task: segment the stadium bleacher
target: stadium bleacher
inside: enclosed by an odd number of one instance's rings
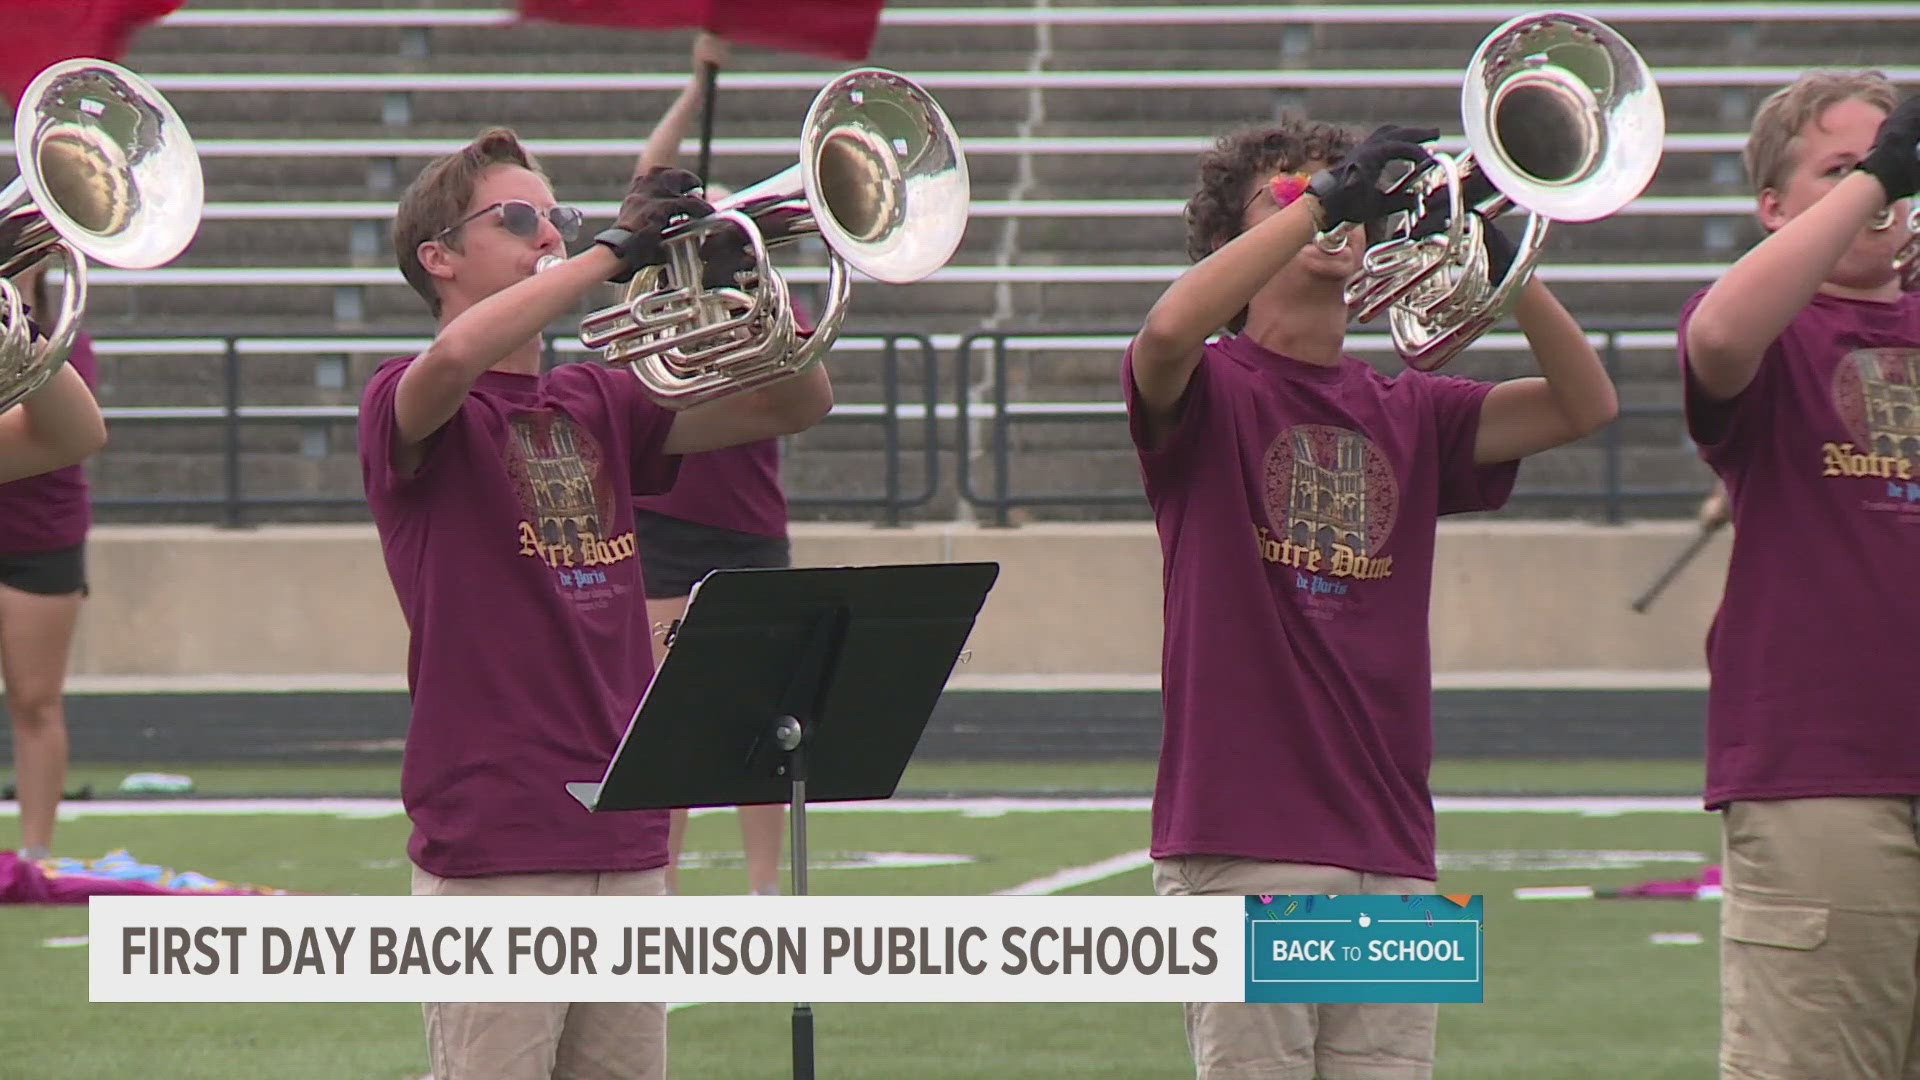
[[[169,96],[197,138],[208,183],[207,217],[191,250],[161,271],[93,270],[88,326],[103,341],[103,399],[120,426],[92,473],[108,520],[204,519],[238,487],[254,520],[361,516],[350,419],[359,384],[377,360],[429,332],[423,311],[395,272],[384,234],[398,190],[427,159],[496,122],[525,132],[564,198],[606,218],[644,134],[686,80],[686,36],[518,24],[507,10],[411,2],[299,7],[236,2],[184,10],[142,33],[125,61]],[[1196,153],[1213,133],[1292,109],[1366,126],[1391,119],[1436,124],[1459,147],[1458,80],[1476,42],[1517,8],[1487,4],[1203,5],[1009,3],[971,7],[891,4],[870,62],[905,72],[937,95],[966,141],[974,188],[974,219],[954,263],[920,285],[856,285],[846,347],[834,363],[844,420],[883,412],[883,333],[910,333],[938,348],[937,413],[953,416],[967,397],[968,431],[944,420],[935,430],[934,495],[911,515],[951,518],[962,500],[957,449],[966,435],[968,492],[1028,493],[1017,517],[1141,516],[1135,469],[1117,413],[1115,336],[1128,332],[1183,260],[1180,214]],[[1676,416],[1668,322],[1682,300],[1756,237],[1737,157],[1752,107],[1810,56],[1881,67],[1904,85],[1920,80],[1897,43],[1920,25],[1920,4],[1601,4],[1583,9],[1622,30],[1653,66],[1668,109],[1668,137],[1659,173],[1644,197],[1608,221],[1556,228],[1540,273],[1612,353],[1627,415],[1607,433],[1528,463],[1515,513],[1653,516],[1683,510],[1706,483]],[[743,49],[721,81],[714,178],[738,187],[791,164],[804,106],[835,64]],[[831,423],[789,441],[788,476],[798,496],[878,490],[887,467],[883,435],[870,424]],[[926,483],[918,361],[904,364],[900,439],[909,489]],[[1488,379],[1522,373],[1529,363],[1510,335],[1490,339],[1450,369]],[[980,332],[1020,334],[999,365],[973,361],[958,386],[954,346]],[[797,285],[824,278],[817,250],[790,260]],[[1381,336],[1356,337],[1363,356],[1394,366]],[[802,515],[871,516],[870,507],[807,506]],[[1112,493],[1110,500],[1047,502],[1044,492]],[[993,452],[996,416],[1008,423],[1004,461]],[[172,492],[175,506],[151,505],[154,490]]]

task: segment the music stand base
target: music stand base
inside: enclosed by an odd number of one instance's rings
[[[814,1080],[813,1060],[813,1015],[809,1004],[796,1004],[792,1021],[793,1072],[795,1080]]]
[[[808,895],[807,871],[805,726],[790,716],[782,716],[775,721],[774,736],[785,755],[781,769],[791,781],[790,822],[791,851],[790,856],[791,888],[794,896]],[[813,1013],[808,1003],[796,1003],[792,1015],[792,1073],[795,1080],[814,1080],[813,1031]]]

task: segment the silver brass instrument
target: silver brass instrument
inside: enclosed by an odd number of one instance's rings
[[[1661,97],[1647,64],[1623,37],[1600,21],[1569,12],[1538,12],[1511,19],[1484,39],[1469,62],[1461,97],[1467,152],[1457,158],[1437,151],[1387,190],[1413,194],[1416,210],[1383,221],[1384,237],[1367,247],[1360,272],[1347,284],[1346,299],[1362,323],[1387,310],[1395,348],[1409,367],[1430,371],[1444,364],[1506,314],[1533,273],[1551,222],[1586,222],[1608,217],[1635,199],[1651,180],[1663,152],[1665,121]],[[1492,281],[1482,222],[1515,205],[1528,214],[1514,259],[1502,279]],[[1446,230],[1416,239],[1410,232],[1428,198],[1442,192],[1449,203]],[[1476,206],[1467,205],[1466,181],[1476,174],[1495,192]]]
[[[172,106],[145,80],[112,62],[85,58],[60,61],[41,71],[27,87],[15,112],[14,137],[19,176],[0,193],[0,409],[11,407],[50,379],[65,361],[86,303],[86,259],[122,268],[145,269],[168,263],[185,249],[199,229],[204,197],[203,177],[192,139]],[[64,263],[65,279],[57,317],[43,339],[36,341],[23,310],[23,299],[10,278],[55,255]]]
[[[1914,200],[1907,223],[1910,236],[1895,256],[1893,264],[1899,278],[1902,291],[1913,291],[1920,288],[1920,200]]]
[[[960,140],[946,115],[924,89],[897,73],[874,67],[845,72],[819,91],[806,116],[796,165],[714,203],[713,215],[671,227],[664,235],[668,264],[635,274],[623,303],[584,317],[580,340],[610,363],[628,363],[654,401],[676,410],[798,374],[821,361],[844,320],[850,284],[848,266],[884,283],[901,284],[920,280],[947,263],[958,246],[969,215],[970,183]],[[811,236],[821,238],[828,252],[827,302],[810,331],[797,322],[785,280],[769,259],[769,249]],[[736,274],[733,285],[706,289],[700,241],[720,230],[738,230],[750,247],[752,267]]]

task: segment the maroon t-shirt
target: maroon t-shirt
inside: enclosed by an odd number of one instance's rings
[[[766,537],[785,538],[788,534],[788,506],[780,478],[780,446],[776,438],[684,456],[678,479],[671,490],[659,495],[635,498],[635,508],[687,521]],[[795,325],[804,331],[812,327],[807,312],[794,301]]]
[[[1709,672],[1706,803],[1711,809],[1741,799],[1920,795],[1920,707],[1912,686],[1916,644],[1920,644],[1920,293],[1887,304],[1817,295],[1770,346],[1749,386],[1729,402],[1715,402],[1700,391],[1687,364],[1684,332],[1704,290],[1685,304],[1678,324],[1688,427],[1704,459],[1726,483],[1732,517],[1732,553],[1722,601],[1706,640]]]
[[[1122,366],[1130,423],[1164,556],[1163,736],[1152,816],[1153,856],[1216,855],[1336,866],[1392,876],[1435,878],[1434,821],[1428,778],[1432,753],[1428,609],[1437,518],[1442,514],[1499,508],[1510,494],[1518,463],[1479,467],[1472,459],[1481,406],[1492,384],[1410,372],[1390,379],[1351,356],[1335,367],[1312,366],[1269,351],[1246,337],[1209,342],[1188,388],[1177,423],[1159,448],[1148,449],[1129,352]]]
[[[780,480],[780,451],[777,438],[684,456],[678,478],[671,490],[661,495],[634,498],[635,508],[692,522],[762,536],[784,538],[788,532],[787,504]]]
[[[386,563],[411,635],[408,666],[412,711],[401,778],[403,800],[414,826],[408,853],[423,870],[450,877],[519,872],[640,870],[666,862],[668,815],[663,811],[588,814],[564,789],[566,782],[600,779],[653,673],[649,625],[632,527],[632,493],[660,491],[672,484],[678,460],[661,453],[673,416],[643,397],[633,376],[595,364],[565,364],[542,376],[487,372],[480,377],[455,416],[429,440],[423,465],[410,477],[391,468],[394,393],[411,357],[383,362],[365,388],[358,428],[364,480]]]
[[[42,474],[0,484],[0,555],[22,555],[64,550],[78,545],[85,540],[92,519],[83,465],[75,464]],[[83,331],[76,333],[67,361],[91,388],[97,385],[97,364],[88,336]]]

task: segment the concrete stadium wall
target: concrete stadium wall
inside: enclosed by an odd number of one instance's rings
[[[103,526],[94,531],[90,555],[93,595],[84,614],[72,666],[76,689],[90,682],[203,682],[227,675],[270,685],[364,683],[389,686],[405,669],[406,635],[371,526],[276,526],[242,531],[170,526]],[[1702,665],[1702,642],[1724,579],[1728,541],[1719,537],[1646,616],[1629,611],[1629,602],[1689,540],[1694,526],[1676,521],[1609,527],[1560,522],[1468,521],[1441,527],[1432,618],[1436,682],[1463,685],[1586,679],[1690,683]],[[1003,566],[955,684],[1015,687],[1063,678],[1095,685],[1152,687],[1158,671],[1160,570],[1157,542],[1149,524],[1028,525],[1011,530],[940,524],[893,529],[840,525],[795,526],[794,551],[799,566],[993,560]]]

